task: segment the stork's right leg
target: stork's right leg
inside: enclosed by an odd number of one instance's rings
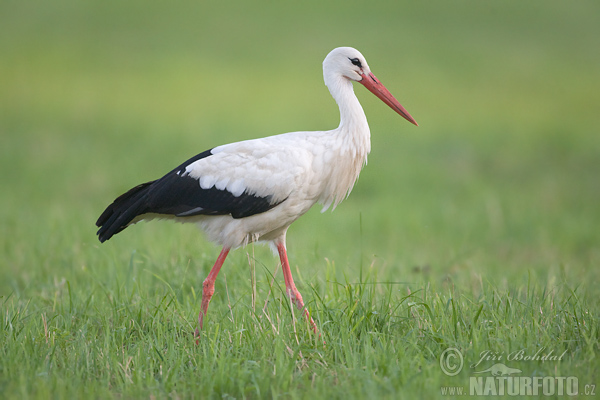
[[[228,254],[230,249],[226,247],[224,247],[221,252],[214,265],[203,283],[203,290],[202,295],[201,308],[198,319],[199,323],[199,329],[197,328],[195,334],[197,338],[199,336],[199,332],[203,327],[203,319],[207,312],[208,307],[211,299],[214,293],[214,287],[215,281],[220,270]]]
[[[297,308],[303,312],[312,329],[316,333],[318,333],[318,329],[314,321],[305,306],[301,294],[297,289],[293,280],[284,241],[277,243],[277,247],[282,266],[287,295],[288,295]]]

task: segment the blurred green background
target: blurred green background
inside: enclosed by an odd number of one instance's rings
[[[567,351],[565,362],[526,364],[525,374],[579,377],[582,385],[598,376],[597,314],[600,309],[600,116],[600,1],[504,0],[207,2],[177,1],[1,1],[0,6],[0,246],[0,398],[88,397],[129,398],[281,396],[287,398],[435,397],[442,386],[466,383],[443,374],[438,357],[447,346],[464,349],[465,360],[475,360],[481,350],[551,349],[558,354]],[[201,344],[193,342],[201,284],[219,251],[192,226],[162,222],[134,225],[101,246],[96,237],[95,219],[114,198],[136,184],[157,178],[191,156],[220,144],[292,131],[334,129],[339,123],[338,110],[323,83],[321,61],[332,48],[351,45],[363,52],[375,74],[419,122],[419,128],[409,124],[359,85],[355,89],[371,125],[372,154],[351,196],[332,213],[316,207],[289,228],[288,247],[294,278],[329,345],[322,348],[303,327],[294,325],[268,275],[280,267],[267,248],[251,246],[231,254],[218,279]],[[272,333],[254,304],[265,305],[284,330]]]
[[[598,279],[600,207],[600,148],[598,107],[600,100],[600,4],[596,1],[429,1],[181,2],[138,1],[2,1],[0,5],[0,232],[3,255],[0,261],[0,287],[3,293],[38,290],[39,285],[89,269],[98,273],[109,260],[127,264],[133,248],[162,263],[181,256],[183,266],[201,255],[212,261],[218,252],[190,227],[159,222],[129,229],[101,247],[95,237],[95,218],[113,198],[137,183],[157,178],[188,157],[219,144],[297,130],[333,129],[339,123],[337,108],[322,81],[321,61],[334,46],[355,46],[366,56],[373,71],[421,125],[411,126],[361,87],[355,88],[371,124],[373,151],[353,194],[333,213],[320,214],[317,208],[293,225],[288,236],[292,262],[322,281],[323,258],[336,261],[339,273],[358,275],[357,262],[377,265],[383,277],[399,280],[455,279],[463,284],[480,275],[496,281],[525,280],[527,271],[544,280],[562,274],[575,283]],[[244,264],[244,254],[233,257]],[[198,271],[198,286],[204,274]],[[417,272],[432,272],[423,278]]]

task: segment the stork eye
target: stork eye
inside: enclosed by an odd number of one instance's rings
[[[353,65],[358,66],[360,68],[362,68],[362,65],[359,59],[358,58],[354,58],[350,59],[349,57],[349,59]]]

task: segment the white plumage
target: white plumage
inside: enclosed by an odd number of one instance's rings
[[[217,219],[213,216],[198,216],[199,221],[211,240],[230,248],[235,248],[257,240],[277,240],[276,235],[282,235],[289,225],[318,202],[324,205],[324,210],[339,203],[351,189],[366,158],[366,151],[344,157],[344,153],[349,153],[356,150],[345,149],[338,136],[342,131],[323,132],[297,132],[222,146],[212,149],[213,156],[196,161],[186,168],[186,175],[199,180],[200,187],[207,189],[213,186],[220,190],[227,190],[237,197],[245,192],[260,197],[272,196],[272,202],[283,202],[267,212],[236,220],[228,214]]]
[[[293,282],[285,248],[286,231],[291,224],[318,202],[323,205],[322,211],[336,207],[351,191],[370,150],[370,132],[364,112],[353,91],[352,81],[361,83],[402,116],[416,125],[415,121],[371,72],[363,55],[354,48],[342,47],[329,52],[323,63],[324,81],[340,108],[340,125],[332,131],[295,132],[223,145],[204,152],[182,164],[160,179],[137,186],[115,200],[97,220],[99,240],[105,241],[131,224],[143,219],[170,218],[183,222],[197,222],[210,239],[224,248],[203,286],[202,309],[199,316],[200,329],[214,289],[214,281],[229,250],[256,241],[267,241],[280,255],[288,294],[316,329]]]

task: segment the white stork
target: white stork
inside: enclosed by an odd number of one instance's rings
[[[230,250],[254,242],[266,242],[280,255],[287,295],[304,314],[316,333],[317,328],[304,305],[302,297],[294,284],[286,252],[286,233],[289,226],[316,203],[323,204],[323,212],[330,207],[334,208],[349,194],[370,151],[370,130],[363,110],[353,91],[352,82],[359,82],[399,114],[413,124],[418,124],[372,73],[363,55],[352,47],[339,47],[330,52],[323,62],[324,81],[340,110],[340,123],[337,128],[329,131],[295,132],[223,145],[203,152],[186,161],[159,179],[138,185],[120,196],[110,204],[97,220],[99,241],[104,242],[130,225],[142,220],[169,218],[181,222],[192,222],[198,224],[212,241],[222,245],[222,250],[203,285],[201,308],[199,315],[199,329],[203,328],[203,320],[213,293],[215,280]]]

